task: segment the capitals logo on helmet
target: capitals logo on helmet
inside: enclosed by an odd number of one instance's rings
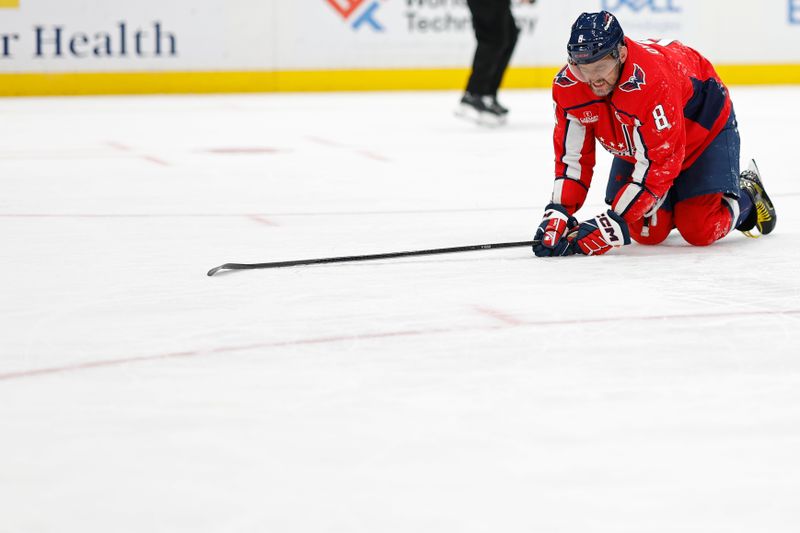
[[[634,68],[633,75],[625,82],[619,86],[620,90],[624,92],[630,92],[638,90],[641,90],[641,86],[646,84],[645,79],[645,72],[638,64],[634,64]]]

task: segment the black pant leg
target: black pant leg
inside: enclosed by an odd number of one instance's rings
[[[517,42],[520,31],[509,7],[506,13],[504,24],[505,30],[505,46],[498,59],[497,68],[495,72],[495,76],[492,81],[493,93],[491,94],[496,94],[512,56]]]
[[[466,0],[472,15],[472,21],[477,41],[477,45],[472,66],[472,72],[466,90],[473,93],[493,95],[496,93],[516,43],[517,37],[519,31],[511,13],[510,0]]]

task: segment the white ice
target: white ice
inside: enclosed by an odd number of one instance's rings
[[[255,262],[529,240],[552,188],[552,110],[548,91],[502,92],[512,114],[507,128],[483,129],[453,118],[457,92],[22,99],[0,99],[0,284],[0,532],[576,532],[795,532],[800,530],[800,190],[797,169],[800,88],[733,88],[745,158],[756,157],[780,217],[775,234],[752,241],[737,232],[708,248],[691,248],[676,233],[661,247],[630,246],[597,258],[537,259],[527,247],[361,263],[236,272],[207,278],[207,269],[225,262]],[[603,155],[584,216],[600,213],[609,158]]]

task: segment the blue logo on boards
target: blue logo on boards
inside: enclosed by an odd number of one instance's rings
[[[788,0],[788,20],[789,24],[800,25],[800,0]]]
[[[676,4],[676,0],[602,0],[602,9],[613,12],[622,10],[624,8],[628,9],[634,12],[638,12],[646,10],[655,13],[679,13],[683,10]],[[793,2],[798,0],[789,0]]]

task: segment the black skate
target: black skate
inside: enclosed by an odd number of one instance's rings
[[[750,164],[747,170],[741,172],[739,180],[740,187],[744,193],[751,197],[753,204],[753,209],[747,219],[737,228],[749,237],[754,238],[771,233],[775,227],[777,219],[776,211],[774,205],[765,191],[758,168],[754,160],[751,160]],[[760,235],[751,233],[755,227]]]
[[[455,113],[458,116],[475,122],[480,125],[489,126],[499,126],[505,124],[507,119],[508,110],[499,104],[496,97],[492,96],[482,95],[466,92],[462,98],[459,106]]]
[[[490,104],[488,105],[489,109],[501,115],[507,115],[509,110],[498,102],[496,95],[492,97],[490,97]]]

